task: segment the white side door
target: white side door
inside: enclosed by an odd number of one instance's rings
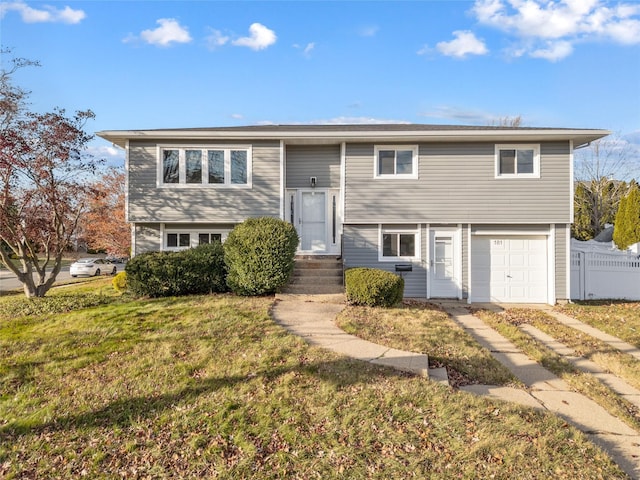
[[[445,229],[437,228],[430,231],[430,235],[429,290],[429,296],[432,298],[461,298],[461,287],[459,263],[459,235],[457,229]]]

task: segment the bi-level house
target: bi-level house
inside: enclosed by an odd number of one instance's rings
[[[299,254],[341,256],[345,267],[366,266],[399,272],[405,279],[406,297],[466,299],[470,302],[524,302],[553,303],[569,298],[570,225],[573,218],[573,151],[609,134],[606,130],[393,124],[389,125],[277,125],[240,127],[102,131],[97,135],[126,150],[127,192],[127,218],[132,226],[133,255],[150,250],[175,250],[224,239],[233,226],[250,217],[273,216],[293,223],[300,236]]]

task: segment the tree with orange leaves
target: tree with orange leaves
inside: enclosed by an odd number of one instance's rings
[[[88,211],[82,220],[81,230],[89,248],[96,250],[103,250],[112,255],[128,256],[130,252],[131,232],[125,218],[125,173],[120,169],[113,168],[104,173],[93,185],[91,194],[88,201]]]

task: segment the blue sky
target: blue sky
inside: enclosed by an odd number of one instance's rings
[[[196,127],[264,124],[398,122],[487,125],[502,117],[521,115],[526,126],[605,128],[613,131],[635,147],[640,147],[640,3],[636,0],[500,0],[380,2],[142,1],[0,1],[1,43],[15,55],[39,61],[43,66],[16,73],[15,82],[32,91],[32,109],[45,112],[58,105],[70,111],[91,108],[97,115],[88,130]],[[119,163],[123,155],[98,138],[93,145],[94,152]],[[9,57],[4,55],[1,64],[6,68]]]

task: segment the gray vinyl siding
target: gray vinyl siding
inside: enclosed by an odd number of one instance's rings
[[[310,186],[310,177],[317,177],[317,182],[316,187],[321,188],[340,188],[340,145],[290,145],[286,147],[286,188],[306,188]]]
[[[159,251],[161,247],[160,224],[135,224],[134,226],[135,230],[134,235],[135,240],[134,251],[136,255],[146,252],[153,251]]]
[[[377,268],[395,273],[395,263],[409,263],[407,262],[378,262],[378,225],[345,225],[343,235],[343,256],[345,269],[359,267]],[[426,252],[425,233],[424,227],[421,236],[423,241],[420,246],[423,261],[413,263],[412,272],[403,272],[405,283],[404,296],[410,298],[426,298],[426,271],[424,267],[424,260]]]
[[[571,190],[569,142],[540,143],[540,178],[495,178],[495,143],[428,143],[419,145],[418,179],[374,179],[374,143],[351,143],[346,146],[345,223],[396,222],[400,219],[414,223],[494,223],[498,224],[547,223],[566,223],[570,221]]]
[[[567,225],[563,224],[555,225],[555,288],[556,300],[567,300],[567,256],[569,253],[566,248],[567,242]]]
[[[188,187],[157,187],[157,142],[131,141],[129,146],[128,221],[133,222],[238,222],[250,217],[267,216],[279,217],[280,213],[280,142],[255,141],[242,144],[233,141],[233,146],[252,145],[252,188]],[[197,146],[224,145],[224,142],[205,142],[175,143],[176,146]],[[172,145],[172,142],[163,141],[161,145]]]

